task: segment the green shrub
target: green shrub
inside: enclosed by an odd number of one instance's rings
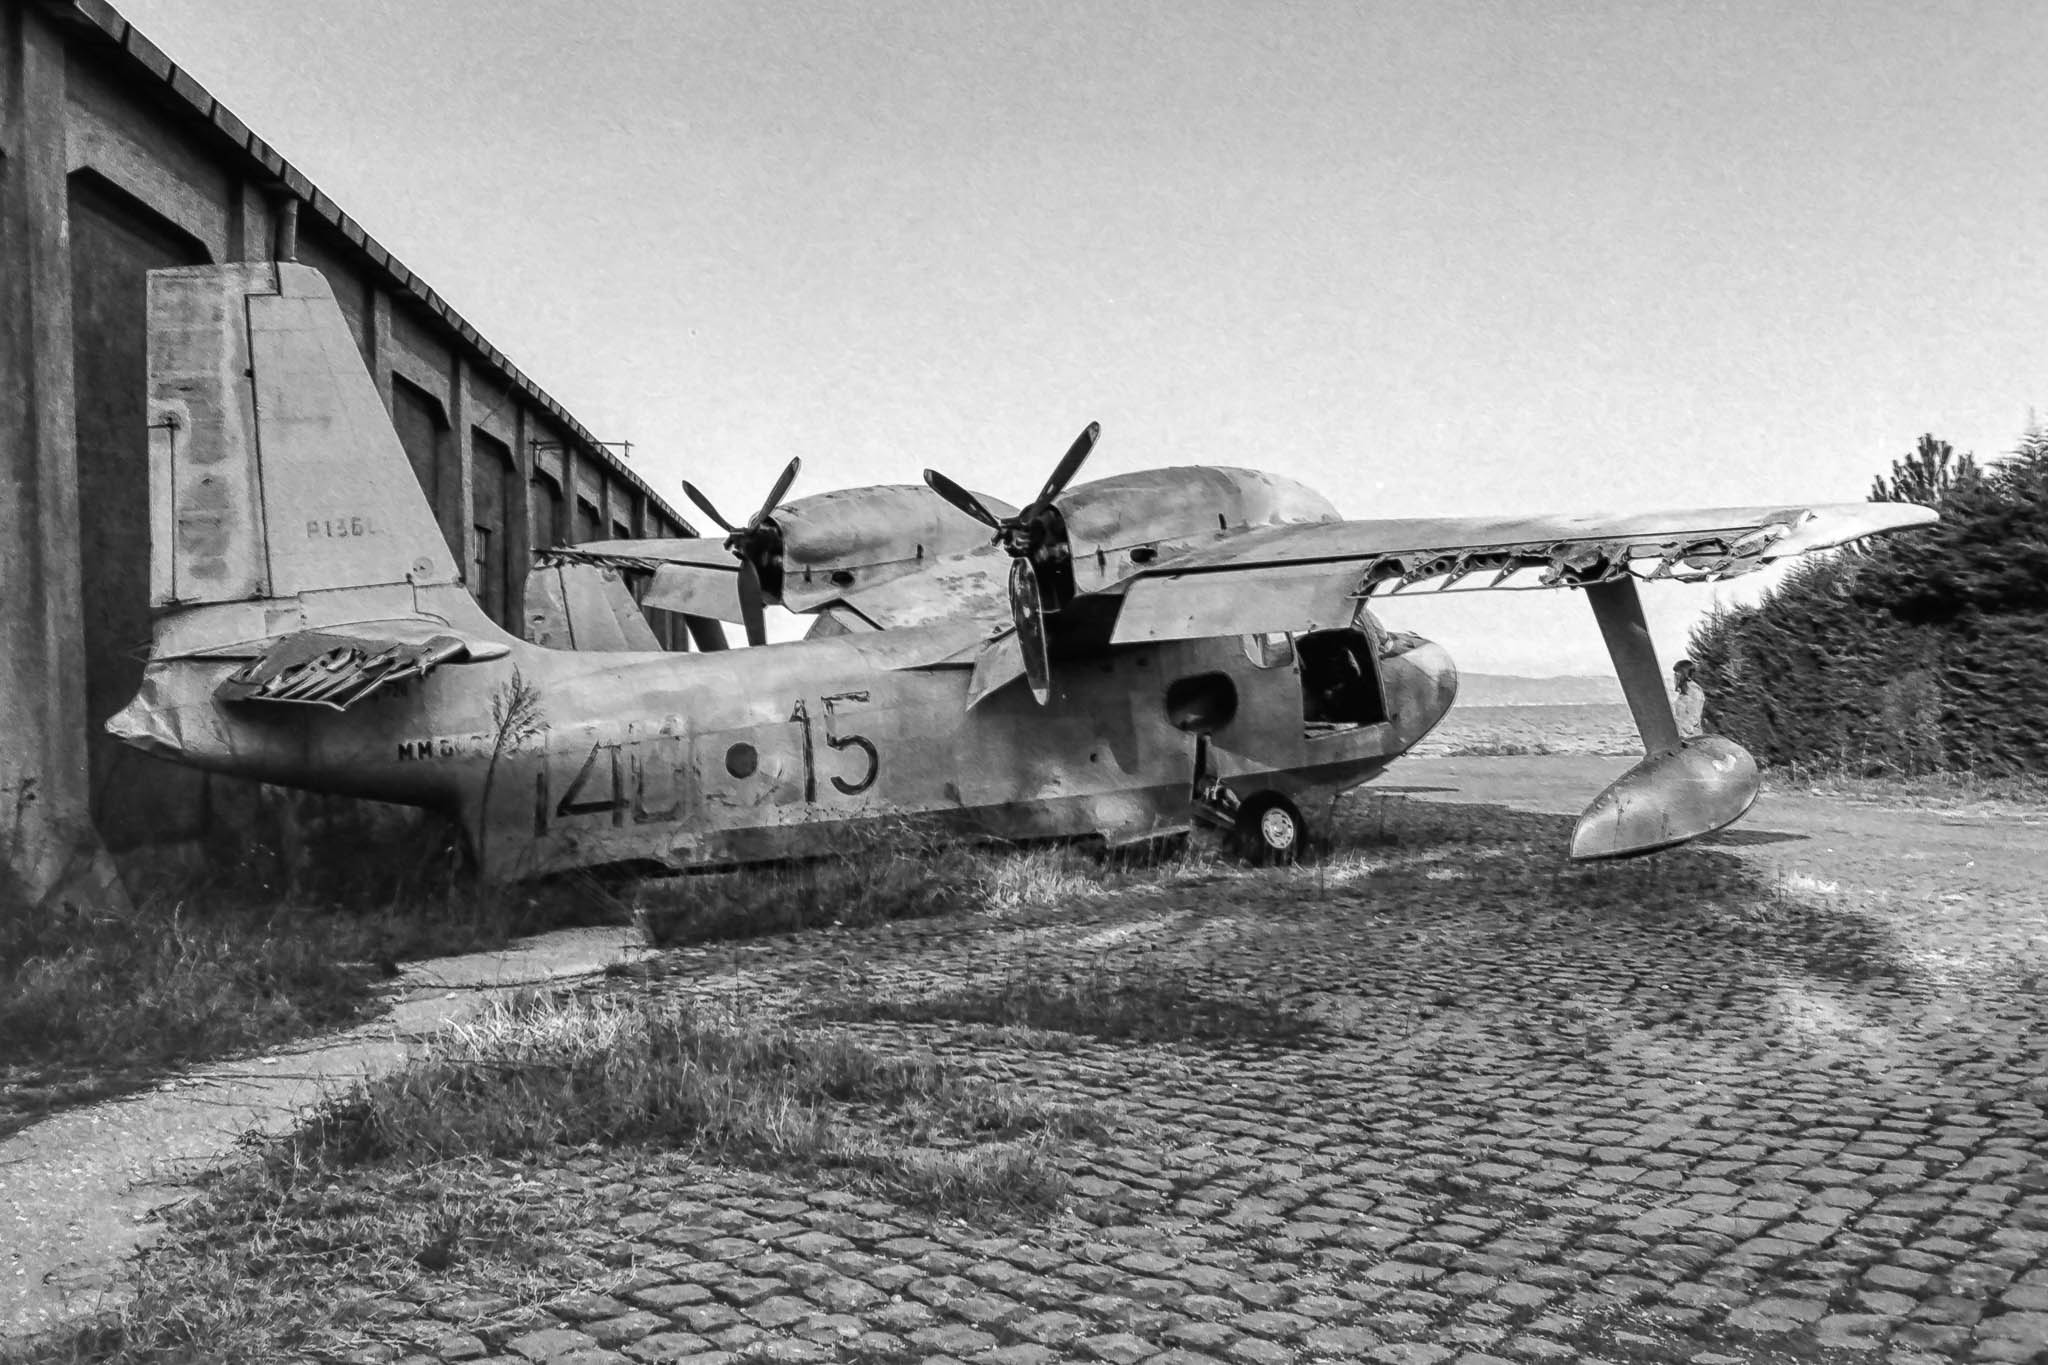
[[[1801,564],[1758,605],[1715,611],[1693,634],[1690,648],[1708,697],[1706,726],[1741,742],[1767,764],[1829,767],[1857,775],[1919,775],[1959,769],[1990,773],[2048,772],[2048,671],[2041,668],[2041,641],[2048,630],[2048,432],[2030,431],[2014,455],[1985,469],[1929,436],[1872,491],[1878,500],[1907,499],[1938,506],[1940,525]]]

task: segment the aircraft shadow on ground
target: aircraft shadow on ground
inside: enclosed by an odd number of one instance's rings
[[[1340,802],[1323,858],[1333,870],[1366,860],[1379,864],[1371,875],[1324,882],[1323,890],[1403,918],[1456,921],[1459,934],[1498,938],[1510,963],[1572,958],[1556,946],[1566,939],[1613,970],[1690,995],[1715,987],[1746,995],[1760,977],[1779,971],[1837,983],[1900,982],[1917,974],[1911,957],[1888,923],[1849,900],[1805,898],[1777,873],[1731,850],[1694,844],[1639,858],[1577,865],[1566,856],[1574,819],[1486,804],[1451,803],[1406,796],[1398,800]],[[1768,844],[1805,837],[1762,829],[1730,843]],[[1313,866],[1297,870],[1296,879],[1314,876]]]
[[[1704,846],[1728,846],[1735,847],[1768,845],[1778,843],[1810,840],[1811,836],[1795,832],[1759,829],[1730,828],[1702,837],[1697,843]]]

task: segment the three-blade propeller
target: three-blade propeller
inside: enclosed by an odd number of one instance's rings
[[[976,496],[940,472],[926,469],[923,477],[930,488],[952,506],[995,531],[995,540],[1014,558],[1008,587],[1013,619],[1031,690],[1041,706],[1050,698],[1050,665],[1046,618],[1071,602],[1076,592],[1070,540],[1057,501],[1090,454],[1100,434],[1100,423],[1091,421],[1060,460],[1034,500],[1009,518],[996,518]]]
[[[741,561],[739,602],[749,645],[765,644],[764,597],[780,598],[783,567],[783,534],[771,514],[787,493],[801,467],[800,457],[791,458],[758,509],[744,525],[736,526],[724,517],[701,490],[685,479],[681,485],[686,495],[716,525],[727,533],[725,547]]]

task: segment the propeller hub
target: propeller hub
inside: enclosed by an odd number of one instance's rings
[[[995,531],[993,543],[1001,545],[1014,560],[1009,587],[1013,621],[1035,696],[1043,705],[1049,697],[1050,680],[1045,618],[1067,605],[1076,595],[1071,542],[1057,501],[1085,461],[1099,436],[1100,424],[1091,422],[1066,452],[1034,500],[1010,518],[998,519],[970,492],[938,471],[926,469],[925,482],[951,506]]]

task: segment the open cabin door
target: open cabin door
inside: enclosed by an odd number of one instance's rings
[[[1356,727],[1385,723],[1390,720],[1375,645],[1370,636],[1356,629],[1335,629],[1300,634],[1293,641],[1301,687],[1305,730],[1310,738]]]

